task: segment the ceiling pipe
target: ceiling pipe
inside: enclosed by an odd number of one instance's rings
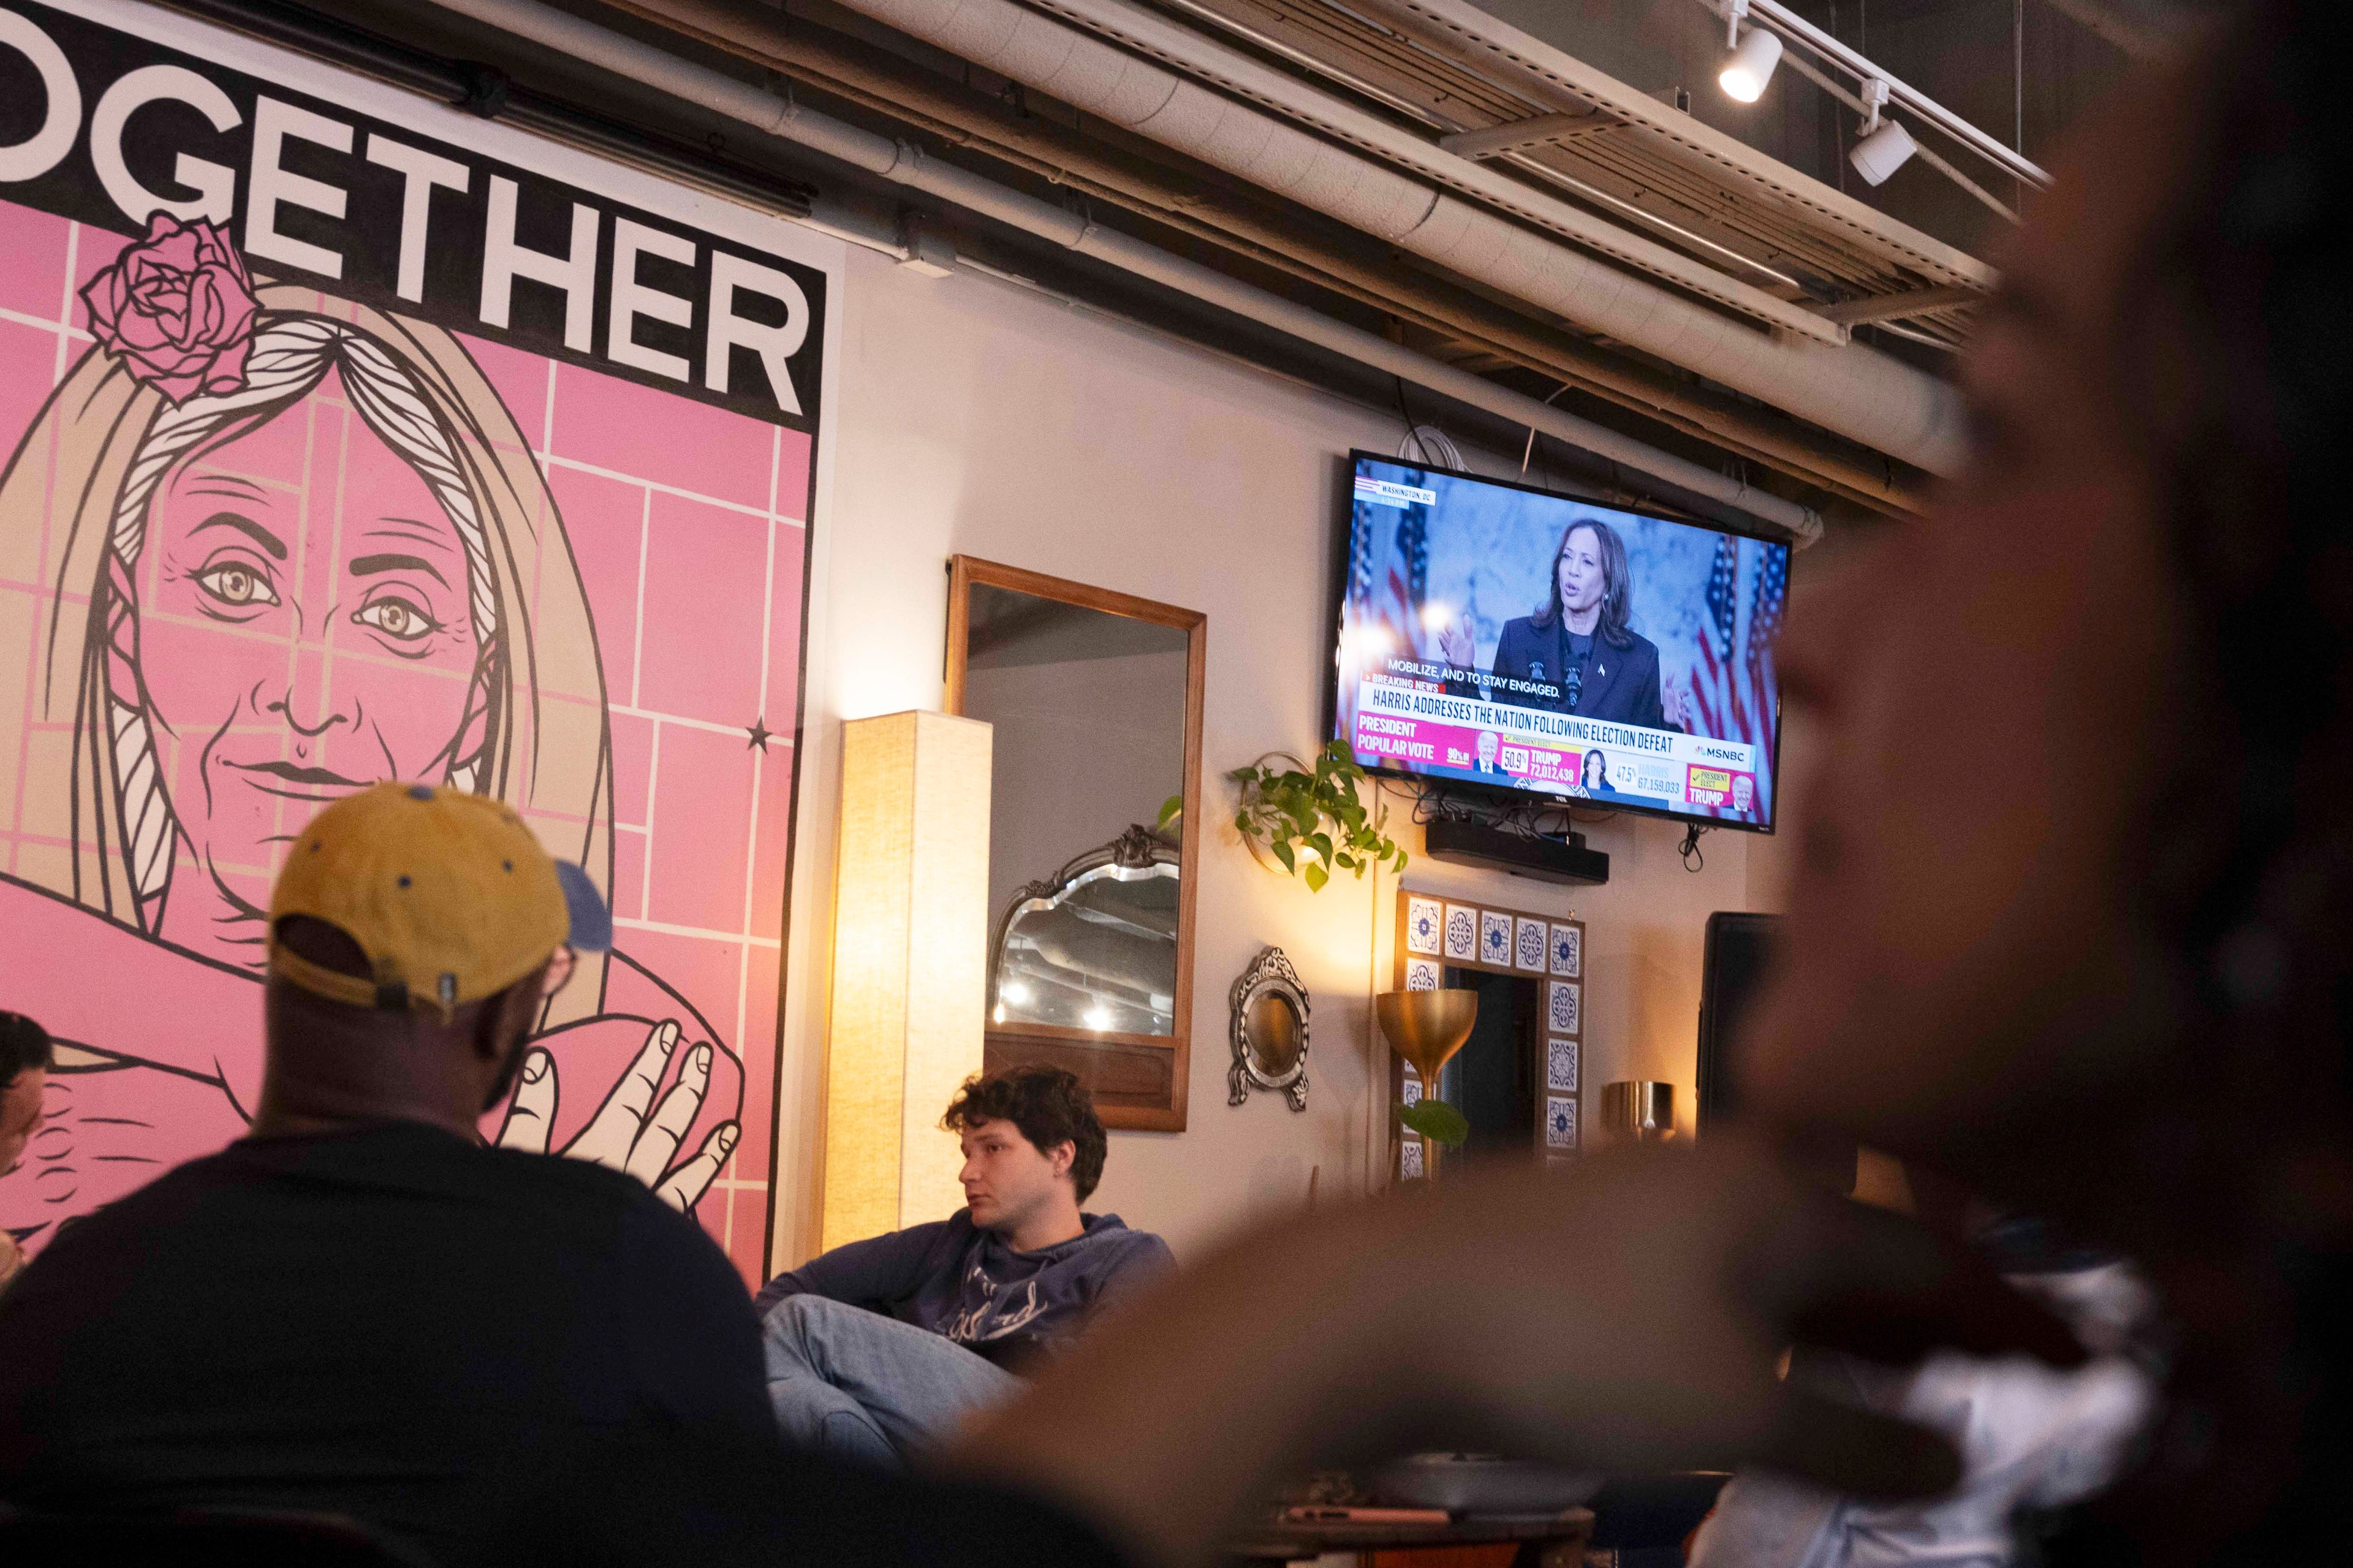
[[[1067,19],[1242,97],[1635,269],[1652,275],[1772,327],[1840,345],[1848,341],[1845,331],[1794,303],[1546,193],[1412,130],[1397,125],[1186,26],[1121,0],[1030,0],[1036,8]],[[855,9],[869,10],[860,0],[848,0]]]
[[[1081,29],[1008,0],[845,0],[850,8],[959,57],[1297,202],[1606,338],[1680,366],[1939,476],[1956,471],[1964,447],[1957,393],[1935,376],[1858,344],[1840,347],[1793,333],[1762,331],[1672,289],[1562,244],[1559,240],[1198,83]],[[1143,16],[1119,0],[1039,0],[1060,10],[1083,11],[1137,48],[1149,47],[1224,83],[1242,80],[1335,136],[1359,113],[1313,86],[1269,70],[1209,38]]]
[[[867,173],[1040,237],[1547,435],[1690,494],[1740,510],[1810,544],[1823,530],[1817,511],[1563,411],[1103,226],[1091,219],[928,156],[912,144],[887,138],[533,0],[434,0],[445,8],[839,160]]]
[[[1426,330],[1557,379],[1723,449],[1875,510],[1917,516],[1926,500],[1919,475],[1883,456],[1767,408],[1621,354],[1441,280],[1401,259],[1368,255],[1372,245],[1343,245],[1312,216],[1250,199],[1010,106],[875,46],[816,26],[788,26],[717,0],[618,0],[617,8],[851,102],[1129,210]]]
[[[1599,109],[1626,122],[1624,132],[1668,157],[1751,196],[1798,211],[1868,256],[1919,273],[1933,283],[1970,286],[1990,292],[1997,276],[1985,262],[1883,213],[1626,84],[1463,0],[1351,0],[1351,7],[1410,44],[1538,105],[1563,110]]]
[[[1624,265],[1662,279],[1759,321],[1831,343],[1844,343],[1846,334],[1791,302],[1462,154],[1419,132],[1398,125],[1158,14],[1118,0],[1030,0],[1035,8],[1057,16],[1261,106]],[[855,0],[851,7],[881,16]]]

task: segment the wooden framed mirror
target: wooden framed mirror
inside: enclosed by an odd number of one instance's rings
[[[993,724],[990,909],[986,1065],[1041,1061],[1071,1069],[1088,1085],[1106,1127],[1181,1132],[1186,1128],[1200,793],[1200,743],[1206,635],[1205,614],[962,555],[951,558],[946,669],[946,710]],[[1157,826],[1164,801],[1181,797],[1182,810],[1165,831]]]

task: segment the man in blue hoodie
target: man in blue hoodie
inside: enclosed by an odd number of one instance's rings
[[[1064,1069],[1032,1065],[1009,1068],[967,1080],[946,1110],[942,1125],[961,1136],[965,1207],[949,1218],[839,1247],[769,1282],[759,1294],[770,1396],[786,1440],[836,1456],[895,1469],[928,1440],[944,1435],[965,1413],[998,1402],[1023,1387],[1021,1370],[1069,1345],[1103,1309],[1166,1276],[1175,1260],[1160,1237],[1128,1229],[1116,1215],[1084,1215],[1078,1206],[1097,1186],[1106,1152],[1106,1135],[1083,1086]]]

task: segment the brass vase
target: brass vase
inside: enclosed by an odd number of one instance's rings
[[[1465,1044],[1477,1018],[1478,994],[1467,988],[1388,992],[1376,996],[1376,1013],[1384,1035],[1400,1056],[1412,1064],[1419,1077],[1425,1096],[1437,1097],[1440,1070]],[[1434,1139],[1423,1138],[1425,1175],[1433,1181],[1439,1173],[1440,1147]]]

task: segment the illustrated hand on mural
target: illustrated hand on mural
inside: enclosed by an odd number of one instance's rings
[[[677,1210],[691,1210],[716,1177],[738,1141],[739,1125],[731,1120],[713,1128],[694,1155],[672,1171],[669,1163],[702,1110],[715,1054],[710,1043],[696,1043],[681,1064],[677,1082],[656,1102],[660,1081],[681,1037],[678,1022],[667,1020],[654,1026],[639,1054],[583,1131],[558,1152],[566,1157],[586,1160],[636,1177]],[[501,1147],[542,1153],[549,1151],[560,1096],[554,1060],[547,1049],[534,1047],[526,1058],[508,1114],[494,1141]]]

